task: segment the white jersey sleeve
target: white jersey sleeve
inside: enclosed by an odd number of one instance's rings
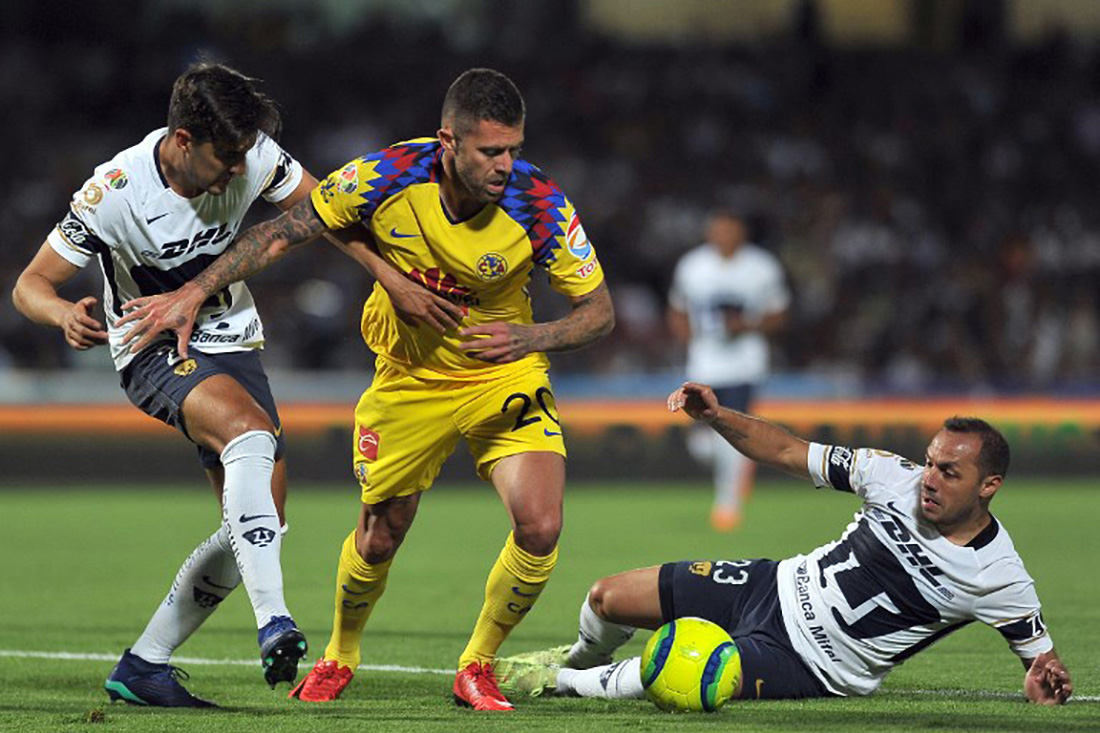
[[[808,469],[816,488],[832,488],[836,490],[855,494],[867,501],[881,500],[885,502],[898,495],[911,493],[912,474],[919,470],[918,466],[907,459],[887,451],[866,448],[854,449],[842,446],[829,446],[811,442],[808,453]]]
[[[1031,579],[1018,556],[1014,553],[1009,557],[996,558],[986,569],[986,573],[1006,580],[995,591],[979,598],[975,606],[975,616],[981,621],[993,627],[1000,633],[1014,653],[1023,660],[1030,660],[1045,652],[1052,650],[1054,645],[1042,617],[1040,602]]]
[[[106,254],[125,237],[125,218],[131,214],[124,185],[122,189],[113,189],[101,175],[109,171],[97,169],[95,174],[73,195],[68,212],[47,237],[47,241],[57,254],[78,267],[83,267],[98,254]]]
[[[274,203],[282,201],[294,191],[302,180],[303,172],[301,164],[271,139],[261,133],[255,149],[257,154],[261,175],[256,178],[260,183],[259,193],[267,202]]]

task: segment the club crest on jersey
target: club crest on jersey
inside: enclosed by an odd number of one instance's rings
[[[691,573],[699,576],[708,577],[711,573],[713,563],[711,561],[701,561],[697,562],[693,562],[689,567]]]
[[[184,361],[176,365],[173,371],[177,376],[184,377],[188,376],[196,371],[197,367],[197,363],[193,358],[189,358]]]
[[[380,437],[378,433],[366,427],[360,426],[358,440],[358,452],[368,461],[373,461],[377,460],[380,441]],[[356,470],[358,476],[358,466]]]
[[[492,282],[501,279],[508,272],[508,264],[506,258],[501,254],[494,252],[489,252],[479,258],[476,264],[476,270],[479,277],[486,282]]]
[[[358,188],[358,173],[357,166],[354,162],[346,165],[339,173],[339,187],[341,191],[347,194],[353,194]]]
[[[356,461],[354,467],[354,472],[357,479],[361,484],[366,484],[369,479],[369,464],[365,461]]]
[[[106,183],[112,188],[117,190],[125,187],[128,183],[128,178],[123,170],[117,168],[108,172],[105,176]]]
[[[103,191],[97,183],[89,183],[85,188],[83,194],[83,202],[89,206],[95,206],[103,199]]]
[[[571,254],[578,259],[584,261],[589,259],[593,253],[593,249],[589,241],[577,215],[574,213],[570,221],[567,231],[566,237],[568,249]]]

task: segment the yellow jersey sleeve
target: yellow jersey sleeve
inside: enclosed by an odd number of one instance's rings
[[[563,196],[563,205],[560,209],[562,220],[561,231],[552,235],[549,243],[550,251],[539,264],[547,270],[551,286],[558,292],[571,297],[581,296],[595,289],[605,278],[594,248],[588,238],[577,214],[571,202]]]
[[[570,298],[583,295],[595,289],[603,280],[603,273],[594,248],[588,239],[573,205],[558,185],[538,168],[526,161],[520,160],[515,164],[509,186],[498,205],[504,212],[526,230],[532,249],[533,262],[548,271],[551,287]]]
[[[383,202],[413,184],[434,181],[435,167],[441,152],[438,140],[431,138],[419,138],[396,144],[383,150],[351,161],[340,169],[329,174],[311,193],[311,201],[319,216],[330,229],[341,229],[359,222],[368,224],[374,213]]]

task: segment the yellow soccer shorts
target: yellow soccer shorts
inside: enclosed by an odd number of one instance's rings
[[[489,381],[448,381],[422,380],[403,373],[379,360],[375,378],[356,406],[353,440],[353,467],[362,489],[362,502],[371,505],[393,497],[408,495],[429,489],[447,457],[453,452],[460,437],[464,437],[476,462],[478,475],[488,481],[496,462],[507,456],[528,452],[552,452],[566,456],[561,427],[548,375],[543,369],[532,369]]]

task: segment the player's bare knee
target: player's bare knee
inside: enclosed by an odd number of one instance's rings
[[[594,583],[591,587],[588,593],[588,602],[591,609],[601,618],[608,620],[607,613],[607,603],[612,592],[613,582],[612,578],[602,578]]]
[[[270,417],[264,412],[257,410],[240,413],[225,424],[225,434],[227,442],[248,432],[257,431],[267,432],[274,435],[275,429]]]
[[[561,522],[554,518],[541,518],[536,521],[517,523],[514,532],[514,539],[517,545],[526,552],[538,556],[545,556],[551,554],[557,545],[561,530]]]
[[[364,537],[362,542],[357,544],[357,549],[362,559],[369,564],[378,564],[392,559],[401,543],[401,539],[396,539],[387,532],[374,532]]]

